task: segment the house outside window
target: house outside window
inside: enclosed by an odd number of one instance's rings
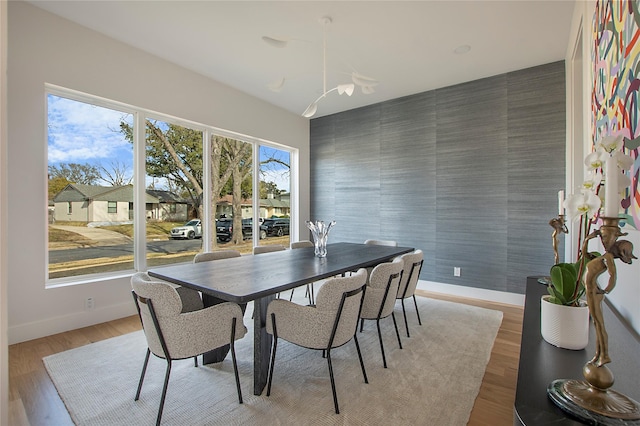
[[[73,212],[72,203],[70,200],[67,204],[67,214],[71,215]]]
[[[117,202],[115,201],[108,201],[107,212],[107,213],[112,214],[116,214],[117,212]]]

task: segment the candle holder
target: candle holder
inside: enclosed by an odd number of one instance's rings
[[[569,232],[567,227],[565,223],[564,215],[559,213],[558,217],[553,218],[549,221],[549,225],[554,229],[552,233],[552,245],[554,252],[554,258],[555,264],[559,264],[558,242],[558,234],[561,233],[568,234]],[[551,280],[549,276],[539,277],[538,280],[539,283],[547,286],[551,284]]]
[[[563,214],[559,214],[558,217],[554,218],[549,221],[549,225],[554,229],[552,235],[552,244],[554,252],[554,256],[555,264],[559,264],[558,241],[558,234],[561,233],[568,234],[569,232],[567,227],[565,223],[564,216]]]
[[[570,379],[559,379],[552,382],[547,389],[548,396],[558,407],[589,424],[608,425],[640,425],[640,403],[614,390],[610,389],[614,382],[613,372],[605,365],[611,362],[608,351],[608,340],[601,307],[605,294],[611,292],[616,285],[617,273],[614,260],[619,259],[625,263],[631,264],[633,259],[638,259],[633,254],[633,244],[626,240],[617,241],[619,237],[628,234],[620,232],[619,223],[620,219],[616,217],[603,217],[603,226],[586,237],[581,251],[586,254],[587,242],[591,239],[599,237],[605,249],[605,254],[590,259],[586,265],[585,280],[588,307],[596,332],[596,348],[594,357],[583,366],[583,375],[586,381]],[[598,277],[605,271],[609,273],[607,288],[601,289],[598,285]]]

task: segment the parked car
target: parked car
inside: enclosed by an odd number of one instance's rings
[[[218,240],[222,242],[226,242],[231,240],[233,232],[233,219],[227,218],[223,219],[218,219],[216,226],[216,232]],[[252,219],[242,219],[242,223],[243,239],[248,239],[252,237]]]
[[[288,218],[279,218],[277,219],[265,219],[263,223],[260,226],[260,238],[263,239],[269,236],[278,236],[289,235],[290,221]]]
[[[200,219],[193,219],[181,226],[171,229],[170,238],[173,239],[187,239],[202,238],[202,227]]]

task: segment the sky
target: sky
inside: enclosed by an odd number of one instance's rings
[[[98,167],[102,166],[109,170],[113,164],[120,164],[126,166],[129,176],[133,175],[133,145],[128,142],[120,131],[120,122],[124,121],[132,125],[134,115],[48,94],[48,160],[50,166],[56,166],[62,163],[69,163],[90,164]],[[289,174],[282,174],[282,167],[264,171],[262,175],[264,180],[275,182],[282,191],[290,191]],[[261,156],[272,155],[274,148],[262,147]],[[279,154],[287,154],[279,158],[285,161],[291,161],[287,152],[283,151]],[[151,184],[152,178],[146,177],[147,185]],[[155,184],[157,189],[160,182],[156,179]]]

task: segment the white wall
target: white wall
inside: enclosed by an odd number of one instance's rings
[[[6,64],[7,46],[7,2],[2,1],[0,5],[0,425],[8,425],[8,401],[9,397],[8,376],[8,348],[7,331],[8,327],[7,302],[7,288],[8,284],[7,273],[7,252],[8,245],[5,237],[7,228],[6,224],[8,200],[7,193],[7,118],[6,114],[7,98]]]
[[[3,241],[8,247],[8,307],[9,343],[14,343],[105,321],[134,313],[128,276],[78,285],[45,289],[46,265],[46,150],[45,83],[50,83],[216,127],[279,143],[299,149],[300,160],[299,173],[300,183],[299,218],[309,217],[309,126],[307,120],[270,105],[190,71],[108,38],[23,2],[9,2],[8,69],[8,172],[8,195],[6,204],[3,193],[3,206],[8,204],[8,216],[2,216],[3,226],[7,225],[8,235],[3,234]],[[89,296],[95,299],[95,311],[84,311],[84,299]]]
[[[567,171],[573,175],[567,176],[568,188],[568,194],[574,192],[572,186],[580,185],[583,180],[583,162],[585,154],[591,151],[592,145],[590,138],[591,108],[590,103],[593,78],[591,52],[593,47],[592,24],[595,8],[595,0],[586,2],[576,2],[572,24],[571,37],[566,56],[568,81],[567,82],[567,145],[568,149],[567,162]],[[617,282],[615,289],[607,296],[618,311],[639,334],[640,332],[640,261],[636,260],[631,266],[616,260]],[[640,257],[640,231],[624,229],[630,234],[620,239],[627,239],[633,243],[635,256]],[[582,49],[580,61],[575,61],[574,47],[580,45],[580,40]],[[568,259],[575,259],[577,247],[574,243],[572,252],[567,252]],[[565,238],[568,243],[571,238],[575,239],[576,227],[574,233],[572,229]],[[573,66],[581,66],[583,70],[575,70]],[[607,278],[604,273],[600,281],[604,282]],[[582,102],[572,102],[578,99]],[[570,247],[570,243],[565,246]]]

